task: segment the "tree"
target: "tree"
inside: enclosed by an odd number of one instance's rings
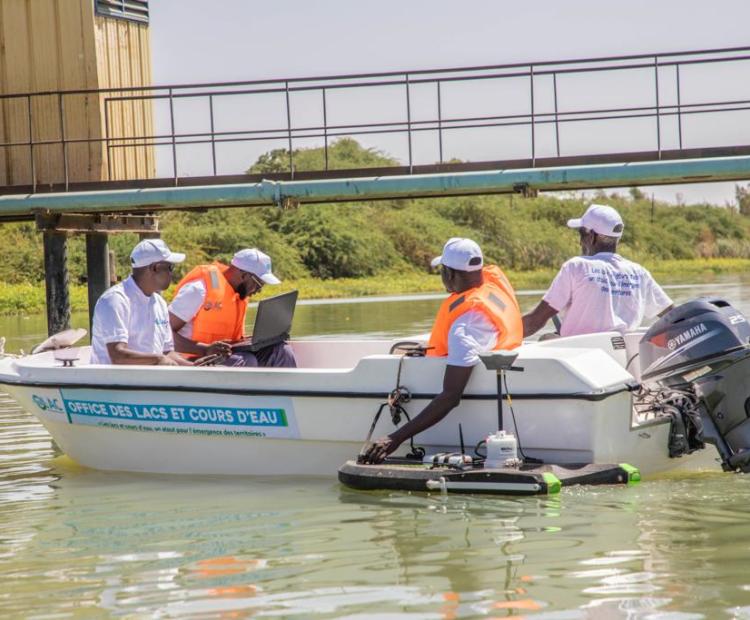
[[[645,200],[645,194],[637,187],[630,187],[629,191],[630,196],[633,201]]]
[[[739,185],[735,185],[735,195],[737,204],[737,208],[740,214],[746,216],[750,215],[750,186],[744,188]]]
[[[341,138],[328,145],[328,169],[348,169],[397,166],[399,162],[395,159],[376,149],[364,147],[352,138]],[[272,150],[260,156],[252,166],[246,170],[246,174],[263,174],[285,172],[289,172],[289,150],[281,148]],[[326,169],[325,152],[323,147],[293,149],[293,163],[295,171],[305,171],[322,170]]]

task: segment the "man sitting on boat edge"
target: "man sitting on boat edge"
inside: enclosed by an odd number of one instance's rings
[[[473,240],[462,238],[452,238],[444,246],[443,253],[432,261],[433,268],[440,265],[443,284],[450,295],[442,304],[438,312],[429,341],[427,355],[447,357],[442,390],[417,416],[389,435],[378,440],[369,447],[364,457],[366,462],[379,463],[398,448],[404,441],[439,422],[459,404],[474,367],[480,361],[479,353],[493,350],[510,349],[520,346],[523,336],[521,314],[512,286],[500,268],[494,265],[484,266],[482,251]]]
[[[281,282],[272,272],[271,258],[257,248],[238,250],[228,266],[218,262],[208,265],[198,265],[178,283],[173,300],[169,307],[169,318],[177,351],[188,357],[198,357],[215,354],[227,356],[222,365],[240,367],[296,367],[296,362],[290,346],[284,342],[263,348],[256,352],[232,352],[231,344],[245,339],[244,329],[248,297],[260,291],[265,284],[276,285]]]
[[[158,294],[169,286],[174,264],[183,262],[186,255],[172,252],[161,239],[146,239],[137,244],[131,252],[132,275],[109,289],[96,302],[92,324],[92,343],[91,364],[193,365],[175,352],[166,301]]]
[[[605,205],[591,204],[582,217],[569,220],[567,226],[578,230],[582,255],[570,259],[564,263],[540,303],[530,312],[523,316],[524,338],[534,334],[559,312],[563,315],[560,331],[560,336],[567,336],[610,331],[629,331],[639,328],[644,318],[660,317],[672,308],[672,301],[644,267],[617,254],[617,246],[625,228],[622,219],[614,208]]]

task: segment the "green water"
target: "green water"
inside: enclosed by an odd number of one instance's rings
[[[571,488],[554,497],[511,499],[351,491],[329,478],[298,479],[187,477],[105,473],[84,469],[57,454],[45,430],[6,396],[0,396],[0,617],[15,618],[337,618],[416,619],[489,618],[686,620],[696,618],[750,618],[750,475],[696,474],[647,481],[633,487]],[[299,306],[294,331],[298,337],[401,336],[428,331],[437,300]],[[678,301],[699,294],[721,294],[750,314],[750,281],[733,276],[708,287],[672,289],[668,292]],[[28,348],[46,334],[41,318],[0,318],[0,334],[8,337],[8,349]],[[525,307],[536,302],[536,295],[520,297]]]

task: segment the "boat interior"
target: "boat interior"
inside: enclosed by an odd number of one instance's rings
[[[352,369],[365,357],[388,355],[395,344],[403,342],[425,344],[425,339],[421,336],[407,339],[339,340],[327,339],[294,340],[290,342],[300,369]],[[525,341],[519,352],[519,361],[533,353],[533,358],[547,354],[551,357],[559,356],[563,350],[598,349],[606,353],[638,381],[640,377],[640,367],[638,357],[638,347],[645,330],[639,330],[622,335],[618,332],[609,332],[567,337]],[[90,347],[83,346],[56,350],[25,358],[23,364],[30,366],[47,367],[51,365],[59,366],[67,363],[76,366],[89,365]]]

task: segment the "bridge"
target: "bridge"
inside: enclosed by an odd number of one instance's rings
[[[34,217],[31,211],[54,204],[48,199],[38,203],[32,196],[65,193],[257,184],[245,204],[275,204],[280,193],[303,201],[308,193],[321,201],[377,198],[387,195],[432,195],[436,184],[458,193],[518,191],[522,188],[550,190],[749,178],[742,158],[750,155],[750,88],[745,77],[750,66],[750,48],[725,49],[429,70],[239,82],[40,92],[0,95],[4,115],[25,121],[0,133],[0,196],[14,196],[0,205],[0,219]],[[374,168],[344,168],[329,161],[331,143],[341,137],[353,137],[369,147],[392,154],[401,164]],[[89,126],[72,122],[70,113],[86,102],[102,101],[103,135],[94,137]],[[284,168],[251,175],[247,169],[257,156],[274,148],[283,152]],[[103,150],[100,178],[92,180],[79,172],[81,153],[97,147]],[[318,147],[323,153],[320,169],[299,169],[299,149]],[[339,193],[340,185],[303,182],[364,178],[379,180]],[[493,190],[485,175],[457,176],[463,172],[516,171]],[[146,193],[143,201],[167,195],[170,200],[143,206],[179,206],[177,197],[191,193]],[[603,168],[605,164],[677,161],[662,167]],[[711,164],[704,172],[695,160],[735,158],[730,170]],[[206,190],[200,195],[203,200],[223,202],[224,190]],[[413,183],[392,181],[391,177],[425,177]],[[555,168],[551,182],[538,170]],[[374,191],[378,185],[390,186],[390,190]],[[262,181],[284,182],[274,187]]]
[[[55,263],[64,263],[66,232],[85,232],[89,241],[91,301],[105,287],[106,233],[124,230],[155,232],[157,210],[277,205],[286,208],[308,203],[500,193],[533,194],[544,191],[750,179],[750,86],[745,79],[750,62],[750,47],[734,48],[456,68],[218,83],[0,94],[4,130],[0,133],[0,221],[36,220],[45,237],[45,254],[48,260],[48,308],[68,299],[62,272],[55,275]],[[393,157],[393,165],[377,167],[344,167],[330,157],[336,140],[347,137]],[[96,104],[103,108],[102,132],[92,131],[90,124],[77,122],[72,111]],[[276,153],[275,167],[260,174],[247,170],[252,162],[268,151]],[[319,167],[304,166],[304,151],[315,147],[322,154]],[[49,317],[59,328],[65,317]],[[9,114],[24,122],[8,125]]]

